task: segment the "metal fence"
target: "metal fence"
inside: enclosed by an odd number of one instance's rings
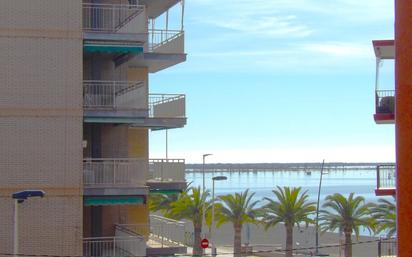
[[[148,168],[148,161],[144,159],[105,159],[86,159],[83,161],[84,187],[109,186],[124,186],[133,185],[144,186],[146,182],[146,176]]]
[[[396,239],[381,239],[378,243],[378,257],[390,257],[397,256],[397,243]]]
[[[378,165],[376,169],[377,169],[377,189],[386,188],[395,188],[396,186],[396,166],[394,165]]]
[[[144,11],[145,8],[144,5],[111,4],[110,4],[83,3],[83,31],[106,32],[116,32],[135,17]]]
[[[188,239],[185,232],[185,223],[183,222],[155,215],[150,215],[150,226],[151,236],[156,238],[160,242],[163,248],[165,243],[172,243],[182,245],[189,245]]]
[[[171,41],[176,38],[181,37],[184,33],[184,31],[180,30],[168,30],[154,29],[150,29],[149,32],[149,50],[150,52],[154,51],[159,47]]]
[[[388,113],[393,114],[395,111],[395,90],[376,90],[375,100],[376,112],[377,114]]]
[[[146,104],[139,102],[139,98],[145,97],[144,91],[144,82],[140,81],[101,81],[87,80],[83,82],[83,97],[84,99],[83,104],[85,108],[92,109],[135,109],[146,106]]]
[[[107,237],[99,237],[83,238],[83,257],[119,257],[142,256],[146,256],[146,251],[145,240],[140,236],[132,235],[128,235],[125,232],[123,236]]]

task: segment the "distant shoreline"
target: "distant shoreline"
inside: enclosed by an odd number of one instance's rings
[[[186,164],[186,173],[204,172],[265,172],[300,171],[309,172],[316,171],[320,171],[322,163],[242,163],[209,163],[204,165],[202,164]],[[337,171],[360,170],[376,170],[376,166],[385,165],[394,166],[396,163],[324,163],[324,171]]]

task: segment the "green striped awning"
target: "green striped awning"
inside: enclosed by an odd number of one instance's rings
[[[103,44],[89,43],[85,43],[83,47],[84,51],[87,52],[95,52],[116,53],[141,53],[143,52],[143,48],[142,46],[130,45],[118,44],[120,45],[110,44]]]
[[[84,206],[97,206],[116,205],[130,205],[143,204],[144,202],[144,197],[140,196],[99,196],[97,197],[85,197],[84,200]]]
[[[160,194],[169,195],[178,194],[182,192],[182,190],[172,189],[167,189],[161,190],[151,189],[150,192],[150,194]]]

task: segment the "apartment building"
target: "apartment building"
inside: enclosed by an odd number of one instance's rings
[[[412,181],[411,177],[412,171],[412,156],[411,152],[412,144],[412,118],[411,105],[412,93],[411,89],[412,73],[412,34],[410,28],[412,24],[412,6],[409,0],[395,0],[395,40],[381,40],[373,42],[378,64],[381,59],[391,59],[395,60],[394,64],[395,70],[395,76],[394,87],[385,91],[381,91],[379,83],[377,83],[376,94],[376,108],[375,121],[378,123],[390,123],[395,124],[396,138],[396,163],[395,167],[377,167],[377,195],[396,195],[397,215],[397,249],[395,249],[398,257],[406,257],[411,255],[412,251],[412,245],[410,242],[410,232],[412,229],[412,214],[411,210],[412,203],[412,199],[410,191],[412,187]],[[377,66],[377,82],[379,82],[379,64]]]
[[[1,134],[0,171],[0,253],[13,253],[16,241],[18,253],[40,255],[87,256],[140,256],[164,254],[170,255],[182,248],[156,249],[147,242],[150,229],[147,201],[150,192],[177,192],[185,187],[183,159],[149,159],[149,131],[179,128],[186,124],[185,94],[150,93],[149,74],[158,72],[185,61],[183,24],[184,2],[178,0],[0,0],[0,130]],[[44,198],[30,198],[18,204],[16,213],[12,193],[31,189],[44,190]],[[178,17],[168,16],[171,8],[180,10]],[[179,24],[178,28],[172,30],[170,24]],[[18,239],[13,241],[15,227]]]

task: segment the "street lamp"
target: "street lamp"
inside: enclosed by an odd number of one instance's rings
[[[213,229],[215,228],[214,213],[215,206],[214,201],[215,201],[214,196],[215,181],[220,181],[227,180],[227,177],[225,176],[217,176],[212,178],[213,182],[212,185],[212,222],[211,227],[210,240],[212,248],[212,256],[216,256],[217,254],[217,253],[213,238]]]
[[[13,198],[15,203],[14,206],[14,232],[13,247],[13,251],[14,257],[18,257],[18,204],[22,203],[26,200],[31,197],[44,197],[45,193],[44,191],[40,190],[27,190],[18,192],[12,194],[12,200]]]
[[[203,174],[203,180],[202,195],[204,194],[206,190],[205,185],[205,159],[208,155],[209,156],[213,154],[203,154],[202,172]],[[205,209],[203,204],[202,215],[202,229],[203,231],[203,226],[205,223]]]
[[[320,195],[322,185],[322,181],[324,166],[325,161],[323,160],[320,173],[320,179],[319,183],[317,200],[316,217],[316,222],[315,227],[316,231],[315,238],[315,255],[313,256],[329,256],[328,254],[324,254],[319,252],[319,213]]]

